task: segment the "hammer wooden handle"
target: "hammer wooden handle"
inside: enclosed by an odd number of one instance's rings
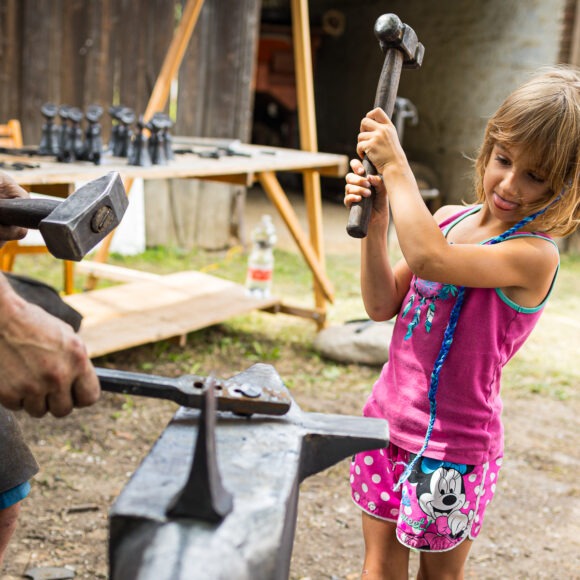
[[[390,118],[394,109],[401,72],[403,66],[415,68],[421,66],[424,50],[415,33],[410,27],[402,23],[395,14],[384,14],[377,19],[374,29],[375,34],[385,55],[384,62],[376,91],[374,107],[381,107]],[[351,206],[347,227],[347,231],[350,236],[357,238],[364,238],[367,234],[374,198],[376,194],[375,190],[371,186],[371,196]],[[362,160],[367,175],[377,175],[377,170],[366,156]]]
[[[40,222],[53,212],[62,202],[56,200],[48,199],[13,198],[11,199],[0,199],[0,225],[13,226],[18,226],[33,229],[38,229]]]
[[[390,48],[387,52],[376,92],[374,107],[381,107],[390,118],[393,113],[404,56],[398,48]],[[366,238],[374,200],[376,194],[375,189],[371,185],[371,196],[365,198],[351,206],[347,226],[347,231],[350,236],[356,238]],[[377,175],[377,170],[365,154],[362,161],[366,175]]]

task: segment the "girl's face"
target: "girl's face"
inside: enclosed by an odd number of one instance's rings
[[[550,187],[543,172],[536,166],[531,157],[519,146],[496,143],[493,147],[489,161],[485,169],[483,180],[483,187],[487,203],[493,215],[503,222],[508,223],[515,223],[532,213],[531,204],[536,204],[543,201],[548,202],[552,194]]]

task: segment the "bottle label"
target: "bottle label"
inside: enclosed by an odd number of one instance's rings
[[[270,281],[272,278],[272,269],[266,269],[248,268],[248,277],[253,280],[263,282]]]

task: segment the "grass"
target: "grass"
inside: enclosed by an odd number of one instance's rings
[[[358,365],[343,365],[321,359],[311,346],[317,329],[311,321],[283,315],[273,316],[261,313],[252,313],[234,318],[216,328],[205,329],[191,334],[188,339],[188,348],[185,352],[169,342],[163,341],[152,346],[152,357],[139,363],[143,371],[150,371],[160,364],[171,365],[180,373],[199,373],[216,357],[225,361],[268,362],[278,367],[290,351],[292,357],[306,361],[304,365],[298,361],[285,378],[289,385],[300,384],[305,394],[315,394],[316,385],[355,381],[349,374],[361,373]],[[580,343],[580,302],[577,298],[577,290],[580,280],[580,256],[563,256],[557,283],[545,313],[532,336],[504,371],[504,389],[523,396],[540,395],[565,400],[577,395],[580,376],[577,354]],[[109,263],[161,274],[194,268],[239,283],[244,283],[247,256],[241,248],[236,247],[224,252],[186,251],[173,248],[154,248],[136,256],[111,255]],[[331,324],[340,324],[348,320],[367,317],[360,297],[357,255],[331,255],[326,256],[327,271],[336,291],[335,305],[329,305],[328,316]],[[301,257],[297,253],[275,250],[274,292],[291,304],[312,306],[312,277]],[[47,255],[23,255],[17,259],[15,271],[38,278],[62,290],[62,272],[59,263]],[[82,291],[84,276],[76,275],[75,282],[78,291]],[[368,381],[378,369],[369,369]]]

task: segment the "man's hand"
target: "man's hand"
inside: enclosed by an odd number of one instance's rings
[[[100,395],[100,385],[83,343],[70,326],[36,306],[25,301],[13,291],[6,279],[0,274],[0,404],[11,410],[23,409],[34,417],[41,417],[49,412],[58,418],[67,415],[76,407],[88,406],[96,402]]]
[[[13,178],[4,172],[0,172],[0,198],[6,199],[17,198],[29,198],[29,193],[16,183]],[[24,238],[28,229],[16,226],[0,226],[0,247],[2,247],[6,241],[13,240],[18,240]]]

